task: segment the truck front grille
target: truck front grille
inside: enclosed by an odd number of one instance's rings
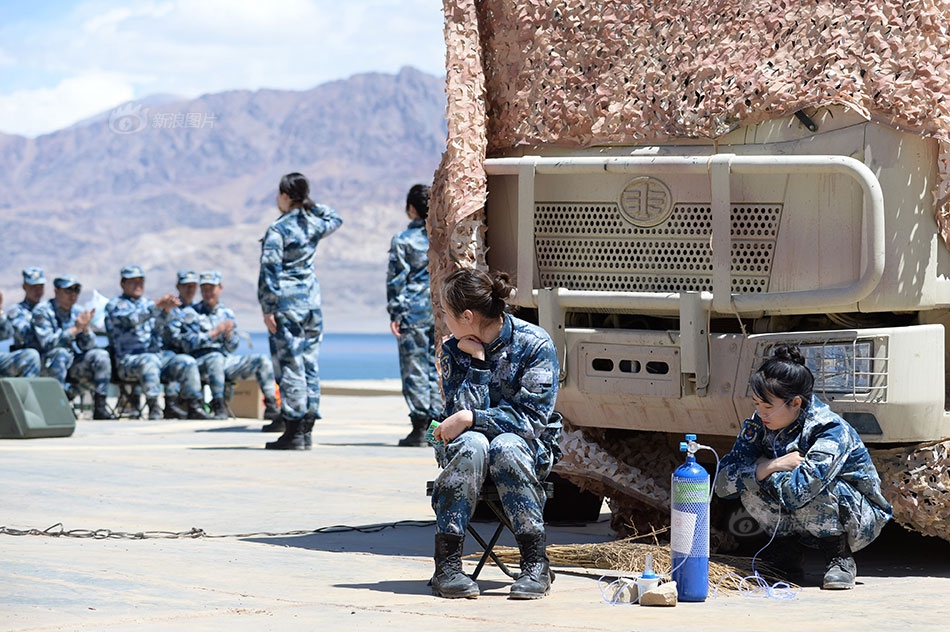
[[[677,204],[667,221],[652,227],[637,227],[625,220],[617,204],[539,203],[535,209],[535,236],[541,286],[590,291],[657,292],[712,291],[712,261],[711,250],[712,221],[710,205]],[[732,293],[760,293],[768,291],[769,279],[782,208],[776,204],[743,204],[732,206],[731,249]]]

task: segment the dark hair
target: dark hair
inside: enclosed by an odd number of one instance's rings
[[[755,396],[763,401],[769,401],[769,394],[779,398],[784,402],[788,402],[797,396],[802,397],[804,407],[810,402],[814,383],[814,376],[805,364],[805,359],[798,347],[793,345],[778,345],[772,348],[771,357],[763,363],[750,379],[750,386]]]
[[[309,197],[309,185],[306,177],[299,173],[294,172],[283,176],[279,185],[279,192],[287,195],[291,201],[291,208],[298,208],[309,209],[315,205]]]
[[[416,210],[422,220],[426,220],[428,213],[428,208],[430,196],[430,187],[423,184],[417,184],[412,186],[407,195],[406,202],[407,210],[410,205]]]
[[[472,269],[461,269],[452,273],[444,280],[442,290],[442,299],[445,306],[456,316],[468,309],[486,318],[495,319],[502,315],[508,307],[507,302],[514,288],[511,284],[509,275],[505,272],[495,271],[489,273]]]

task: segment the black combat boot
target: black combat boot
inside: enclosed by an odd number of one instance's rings
[[[280,409],[276,402],[276,399],[272,397],[265,397],[264,402],[265,408],[263,414],[264,420],[276,420],[280,413]]]
[[[404,447],[419,447],[426,446],[425,433],[428,428],[430,421],[427,417],[423,418],[411,417],[412,431],[404,438],[399,440],[398,445]]]
[[[117,405],[118,409],[116,413],[120,416],[134,417],[138,418],[141,417],[141,394],[133,392],[124,397],[120,395]]]
[[[106,395],[94,394],[93,419],[96,420],[114,420],[115,416],[109,411],[106,400]]]
[[[209,420],[213,418],[205,409],[203,400],[199,397],[187,401],[186,404],[187,410],[185,418],[192,420]]]
[[[798,536],[776,537],[771,544],[763,551],[760,558],[763,563],[778,573],[784,580],[801,585],[804,580],[804,567],[805,547]]]
[[[317,417],[313,412],[307,414],[301,423],[301,433],[303,436],[305,450],[312,450],[312,430]]]
[[[435,572],[430,581],[431,590],[434,595],[449,599],[462,598],[477,598],[480,593],[477,583],[462,571],[461,557],[463,548],[464,536],[440,533],[435,533]]]
[[[550,569],[548,558],[546,554],[545,533],[535,534],[516,535],[521,557],[521,573],[510,589],[509,599],[539,599],[548,594],[553,580],[553,573]]]
[[[164,414],[165,419],[188,419],[188,412],[183,408],[182,402],[179,396],[166,396],[165,405],[166,403]]]
[[[224,399],[220,397],[217,397],[212,399],[210,406],[211,408],[211,414],[213,419],[221,420],[226,419],[229,417],[228,409]]]
[[[265,449],[276,450],[305,450],[306,448],[304,432],[301,429],[303,420],[284,420],[285,429],[284,432],[276,441],[265,443]]]
[[[825,558],[826,564],[826,570],[823,580],[822,589],[838,590],[854,588],[856,576],[856,564],[848,543],[846,533],[836,536],[819,539],[819,547]]]
[[[278,432],[283,433],[285,430],[285,425],[282,414],[278,414],[271,423],[267,424],[262,427],[262,432]]]
[[[158,405],[158,401],[156,397],[150,397],[146,399],[147,403],[147,406],[149,410],[148,415],[148,420],[158,420],[163,418],[163,412],[162,408]]]

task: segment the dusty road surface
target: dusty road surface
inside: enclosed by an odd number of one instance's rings
[[[394,444],[410,429],[402,397],[385,389],[370,389],[371,397],[352,389],[327,392],[311,452],[265,452],[259,421],[244,419],[208,422],[80,421],[72,438],[0,441],[0,476],[4,480],[0,524],[0,630],[375,630],[453,631],[648,630],[858,630],[886,623],[890,629],[946,630],[950,624],[950,546],[946,541],[911,536],[896,527],[858,556],[859,586],[853,591],[827,592],[810,585],[788,600],[727,595],[665,609],[604,603],[597,581],[598,574],[559,573],[550,597],[532,603],[506,600],[510,579],[490,565],[478,577],[483,593],[478,600],[449,601],[431,597],[426,583],[432,571],[432,516],[424,485],[438,473],[429,448],[399,448]],[[600,522],[549,528],[549,542],[563,544],[607,541],[611,536],[604,513]],[[808,569],[811,581],[821,580],[820,559],[811,558]],[[10,535],[32,529],[61,535]],[[478,550],[470,537],[465,549]]]

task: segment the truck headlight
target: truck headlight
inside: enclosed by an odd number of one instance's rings
[[[848,393],[867,392],[871,386],[873,351],[872,341],[860,341],[848,342],[832,342],[812,344],[801,344],[799,347],[806,360],[806,364],[815,376],[814,391],[843,394]]]

